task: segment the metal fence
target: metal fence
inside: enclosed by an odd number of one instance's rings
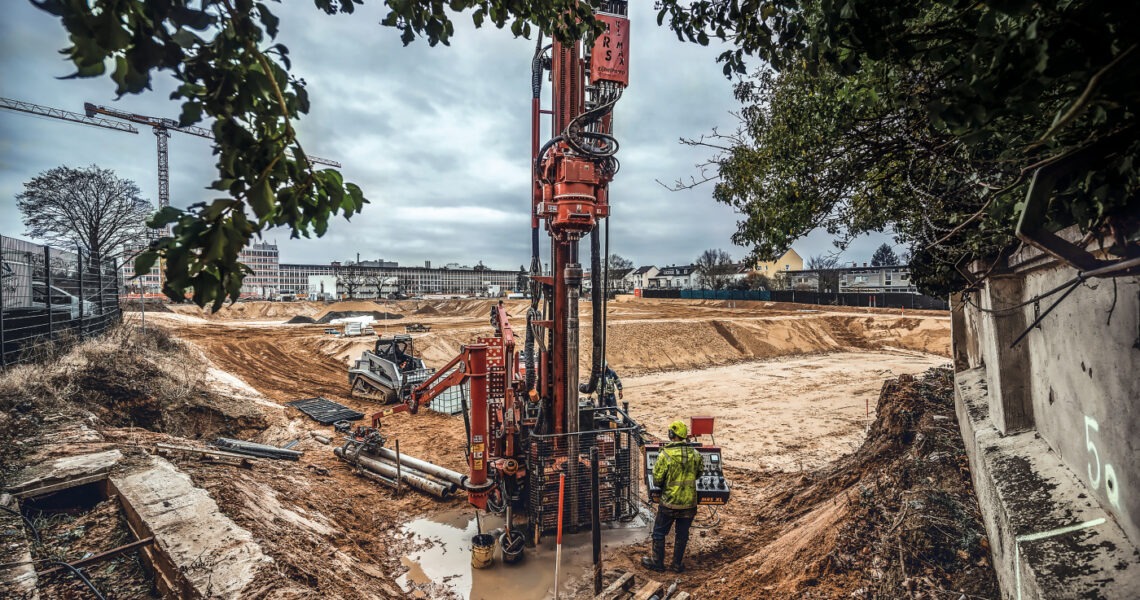
[[[599,495],[602,523],[635,517],[639,509],[639,474],[641,457],[635,430],[631,428],[618,428],[557,435],[531,435],[528,439],[528,481],[531,531],[553,532],[557,526],[560,475],[566,474],[563,526],[568,531],[589,529],[591,524],[591,448],[597,446],[599,459]]]
[[[848,292],[842,293],[830,293],[788,290],[774,291],[734,290],[641,289],[642,298],[659,298],[721,300],[746,300],[797,303],[824,305],[941,310],[948,310],[949,306],[946,300],[918,294],[893,292],[859,293]]]
[[[93,261],[82,253],[66,251],[0,235],[0,367],[35,361],[60,345],[99,335],[120,321],[118,268],[113,259]]]

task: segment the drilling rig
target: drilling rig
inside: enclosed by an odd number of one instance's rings
[[[446,473],[439,476],[463,488],[474,507],[506,516],[507,527],[501,542],[504,549],[535,542],[558,526],[559,479],[565,476],[564,528],[573,531],[591,527],[591,460],[598,460],[601,523],[634,517],[638,511],[641,429],[622,408],[595,406],[587,397],[599,388],[605,365],[605,279],[602,264],[608,253],[608,236],[603,250],[602,229],[610,214],[608,186],[618,171],[612,112],[629,81],[629,26],[626,1],[604,2],[595,17],[605,26],[604,32],[587,41],[543,45],[541,32],[532,61],[532,162],[530,302],[522,335],[518,336],[502,303],[491,308],[492,333],[463,348],[458,356],[431,377],[410,388],[399,404],[374,415],[372,427],[359,427],[336,452],[341,458],[386,453],[379,430],[381,417],[405,411],[414,413],[452,385],[468,384],[470,405],[464,407],[468,474]],[[592,352],[587,377],[580,377],[578,309],[583,277],[579,243],[589,236],[592,286]],[[552,106],[542,109],[542,83],[552,81]],[[543,273],[542,227],[547,232],[550,272]],[[544,115],[549,115],[550,136],[542,143]],[[525,515],[526,524],[516,523],[516,515]]]

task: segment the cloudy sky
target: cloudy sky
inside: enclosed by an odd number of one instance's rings
[[[403,48],[395,30],[378,25],[385,8],[375,2],[350,15],[326,16],[306,1],[269,6],[281,19],[279,40],[290,48],[294,74],[306,80],[313,108],[298,126],[306,152],[342,162],[345,178],[360,185],[371,202],[353,221],[336,220],[323,238],[291,240],[285,230],[269,231],[264,238],[280,245],[282,262],[318,263],[353,258],[397,260],[403,265],[483,262],[492,267],[510,269],[529,262],[529,161],[530,61],[535,43],[493,28],[475,29],[460,15],[452,45],[430,48],[422,39]],[[708,153],[678,144],[678,137],[696,137],[714,127],[733,128],[736,102],[715,58],[721,49],[681,43],[657,24],[652,10],[632,8],[631,85],[614,111],[622,169],[611,186],[611,250],[641,264],[687,264],[706,248],[724,248],[736,259],[747,251],[730,243],[737,217],[731,209],[712,200],[710,186],[672,193],[655,182],[688,177]],[[145,128],[135,135],[4,110],[0,112],[0,234],[25,238],[15,199],[25,181],[50,167],[98,164],[136,182],[146,197],[157,201],[155,136]],[[60,80],[74,70],[56,51],[69,45],[59,22],[25,2],[12,2],[0,23],[0,96],[82,113],[85,101],[143,114],[176,118],[180,107],[168,98],[172,80],[161,74],[154,79],[154,92],[116,99],[111,79]],[[209,140],[176,133],[170,139],[171,203],[182,207],[214,197],[206,188],[215,175]],[[829,236],[820,230],[792,246],[804,257],[834,250]],[[865,261],[886,235],[859,239],[841,256],[844,261]]]

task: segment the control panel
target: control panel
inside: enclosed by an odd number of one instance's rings
[[[697,500],[699,505],[722,505],[727,503],[730,493],[730,486],[723,472],[721,451],[720,447],[695,444],[689,444],[702,457],[702,470],[698,475],[696,483],[697,491]],[[653,470],[662,449],[662,444],[647,443],[645,447],[645,481],[651,500],[656,501],[660,500],[661,489],[653,479]]]

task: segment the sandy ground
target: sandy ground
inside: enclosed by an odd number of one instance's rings
[[[624,383],[631,411],[650,432],[663,436],[670,421],[695,415],[716,417],[715,441],[724,447],[725,464],[742,469],[797,471],[815,469],[859,447],[866,427],[874,418],[874,406],[884,380],[903,374],[915,374],[947,362],[944,357],[898,350],[853,353],[849,352],[779,358],[699,370],[681,371],[628,378]]]
[[[707,561],[726,561],[747,550],[729,545],[775,538],[777,531],[762,528],[744,536],[724,530],[754,527],[758,508],[775,494],[773,473],[797,473],[822,465],[858,448],[870,418],[864,410],[886,379],[946,362],[949,351],[949,318],[945,312],[875,311],[742,302],[630,300],[610,304],[609,361],[623,376],[632,415],[653,432],[662,432],[670,421],[692,415],[716,415],[718,436],[736,492],[718,527],[701,531],[693,540],[694,571],[683,578],[693,586]],[[376,325],[377,330],[402,333],[405,322],[431,323],[432,332],[415,335],[416,350],[435,368],[452,358],[460,345],[488,332],[489,301],[414,301],[378,303],[363,301],[329,306],[315,303],[240,303],[212,315],[187,306],[172,306],[172,313],[146,313],[147,325],[161,327],[196,347],[209,362],[209,380],[267,410],[269,427],[252,439],[277,446],[296,439],[305,454],[298,463],[265,462],[257,469],[242,472],[190,462],[179,465],[216,498],[221,510],[255,535],[267,552],[282,565],[283,582],[309,588],[322,597],[387,597],[395,580],[409,569],[409,556],[422,549],[401,525],[420,519],[467,509],[464,499],[441,502],[413,493],[395,499],[390,491],[355,475],[309,432],[332,433],[284,402],[321,395],[370,415],[378,405],[349,397],[346,364],[375,342],[376,337],[346,338],[327,335],[325,325],[282,324],[296,315],[317,317],[332,310],[384,311],[404,318]],[[423,411],[418,415],[396,415],[385,420],[384,434],[400,441],[402,452],[458,470],[464,469],[462,419]],[[107,431],[111,442],[139,444],[167,437],[135,431]],[[521,330],[527,303],[516,301],[507,304],[517,330]],[[420,594],[439,598],[445,589],[424,584]],[[582,342],[584,366],[589,364],[589,336]],[[588,330],[591,307],[584,303],[581,319]],[[547,590],[537,585],[532,598],[547,597]]]

